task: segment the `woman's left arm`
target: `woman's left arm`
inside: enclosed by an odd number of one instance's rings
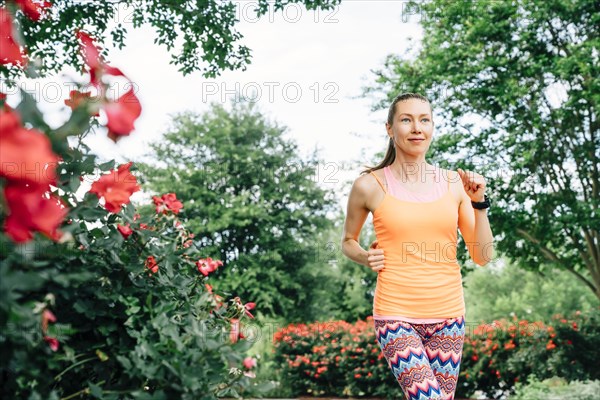
[[[459,208],[459,215],[458,226],[467,246],[471,257],[476,264],[483,266],[492,260],[494,251],[493,244],[493,237],[487,214],[487,209],[478,210],[473,208],[471,201],[479,202],[484,201],[485,190],[486,186],[485,178],[479,174],[471,171],[464,171],[458,168],[458,174],[462,181],[463,191]]]

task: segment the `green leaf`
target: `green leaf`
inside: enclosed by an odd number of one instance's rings
[[[123,356],[119,355],[117,355],[116,358],[123,367],[126,370],[130,370],[132,367],[132,365],[129,359]]]
[[[93,384],[89,382],[88,386],[90,393],[93,397],[101,399],[102,397],[103,392],[101,387]]]
[[[43,115],[38,108],[35,100],[32,95],[21,88],[20,93],[22,100],[16,108],[20,115],[23,122],[27,122],[33,125],[34,128],[40,129],[43,131],[48,131],[49,127],[44,120]]]
[[[105,172],[115,168],[115,161],[114,159],[109,161],[108,161],[97,166],[100,170]]]

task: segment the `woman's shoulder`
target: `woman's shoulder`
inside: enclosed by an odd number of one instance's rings
[[[375,175],[379,180],[379,181],[383,182],[383,169],[375,169],[362,172],[354,181],[354,186],[361,191],[365,193],[369,193],[378,186],[377,179],[372,175]]]

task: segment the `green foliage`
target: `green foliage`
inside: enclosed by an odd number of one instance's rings
[[[69,204],[69,213],[61,229],[64,233],[58,244],[37,233],[32,241],[17,245],[3,232],[0,237],[0,398],[54,399],[84,395],[107,399],[168,399],[215,399],[219,396],[238,396],[256,391],[250,378],[242,373],[242,360],[251,343],[244,340],[231,341],[230,328],[232,319],[246,320],[243,305],[235,299],[228,301],[209,291],[205,284],[208,279],[198,272],[194,262],[211,255],[188,241],[192,234],[185,226],[185,219],[172,214],[158,214],[149,206],[137,216],[135,207],[129,203],[118,214],[109,213],[91,193],[77,194],[82,181],[113,167],[114,161],[98,165],[98,160],[80,141],[69,147],[62,127],[55,130],[38,123],[40,113],[30,97],[25,97],[19,108],[23,121],[45,132],[55,150],[62,158],[58,168],[55,193]],[[87,121],[77,124],[72,117],[68,134],[83,138],[89,125]],[[118,224],[129,224],[134,232],[126,239],[117,229]],[[152,273],[145,264],[149,257],[155,257],[159,270]],[[0,224],[4,225],[5,215],[1,213]],[[58,348],[49,347],[56,339]],[[47,317],[50,311],[57,321]],[[7,183],[1,179],[0,190]]]
[[[551,270],[546,273],[527,271],[503,259],[505,266],[498,268],[479,268],[470,273],[464,280],[466,309],[466,320],[476,322],[488,322],[514,315],[518,318],[524,318],[537,321],[548,321],[556,314],[568,315],[579,310],[585,314],[589,312],[596,307],[597,300],[591,291],[580,282],[572,279],[572,275],[568,271],[556,270]]]
[[[600,354],[600,309],[595,309],[586,314],[577,312],[567,317],[557,315],[547,323],[539,321],[531,322],[525,319],[497,320],[492,323],[477,326],[468,332],[463,351],[457,396],[468,397],[479,391],[492,398],[498,398],[513,391],[516,382],[527,382],[530,378],[543,379],[554,377],[561,377],[569,381],[588,379],[596,380],[600,378],[600,372],[597,367],[597,361]]]
[[[565,317],[558,315],[548,324],[539,321],[531,322],[527,320],[497,320],[492,323],[475,326],[467,325],[456,396],[461,398],[472,397],[477,391],[491,398],[500,398],[514,392],[515,384],[558,376],[570,381],[590,379],[598,380],[600,376],[596,365],[600,347],[600,310],[596,309],[586,314],[578,313]],[[274,336],[273,351],[266,352],[267,362],[280,367],[275,372],[282,388],[276,394],[290,397],[309,393],[315,396],[338,396],[398,398],[400,390],[375,338],[373,320],[370,316],[365,320],[350,324],[344,321],[332,321],[307,324],[292,324],[277,331]]]
[[[375,81],[363,94],[381,94],[374,108],[385,108],[398,93],[407,91],[425,93],[432,102],[438,135],[432,144],[431,155],[445,159],[466,170],[473,170],[486,177],[494,204],[488,215],[497,238],[497,250],[522,267],[533,270],[556,267],[568,270],[600,299],[600,214],[598,210],[600,199],[600,121],[597,108],[600,97],[600,72],[598,61],[600,15],[595,0],[552,1],[481,1],[469,2],[432,0],[408,3],[404,10],[414,18],[421,17],[423,30],[422,47],[412,54],[388,56],[383,67],[375,72]]]
[[[246,7],[239,9],[243,2],[209,0],[205,1],[179,0],[163,0],[157,1],[131,0],[115,2],[105,1],[92,1],[54,0],[50,16],[37,22],[31,21],[20,13],[19,22],[22,26],[24,43],[32,57],[43,61],[39,73],[57,72],[66,64],[80,70],[82,65],[77,56],[78,50],[74,32],[82,27],[101,41],[106,34],[110,34],[113,47],[123,48],[128,30],[138,28],[146,24],[155,29],[154,42],[165,46],[171,55],[171,64],[177,65],[184,75],[200,70],[205,78],[214,78],[225,70],[246,69],[251,59],[251,49],[238,43],[244,36],[234,28],[243,16],[251,17],[253,10],[258,18],[270,12],[277,12],[288,4],[302,4],[309,10],[330,10],[342,0],[258,0],[252,9]],[[0,73],[6,76],[19,74],[19,70],[0,67]]]
[[[597,380],[593,381],[588,380],[584,381],[579,380],[568,382],[564,379],[560,378],[552,378],[540,381],[533,377],[526,386],[518,382],[516,391],[514,395],[510,397],[510,400],[536,400],[541,399],[564,400],[593,400],[597,399],[600,392],[600,381]]]
[[[212,104],[210,110],[200,115],[189,112],[181,113],[174,118],[172,126],[160,142],[153,145],[153,158],[159,161],[155,165],[139,165],[149,187],[157,192],[174,191],[185,204],[184,215],[188,218],[190,228],[203,234],[198,242],[208,253],[217,255],[229,267],[218,270],[213,277],[217,287],[225,293],[235,293],[243,298],[257,303],[257,309],[268,316],[283,315],[289,321],[313,320],[320,311],[315,307],[313,291],[319,290],[318,281],[323,282],[328,256],[328,244],[320,234],[332,226],[327,214],[335,208],[335,198],[331,191],[320,188],[314,177],[319,162],[314,154],[308,161],[299,158],[297,145],[283,138],[284,129],[269,121],[254,109],[255,104],[242,102],[233,105],[230,111],[217,104]]]

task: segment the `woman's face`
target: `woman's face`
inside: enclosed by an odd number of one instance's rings
[[[393,123],[391,126],[386,123],[386,127],[388,134],[394,141],[397,150],[400,150],[408,154],[415,155],[426,153],[430,145],[433,133],[433,123],[430,106],[428,102],[418,99],[408,99],[397,102]]]

